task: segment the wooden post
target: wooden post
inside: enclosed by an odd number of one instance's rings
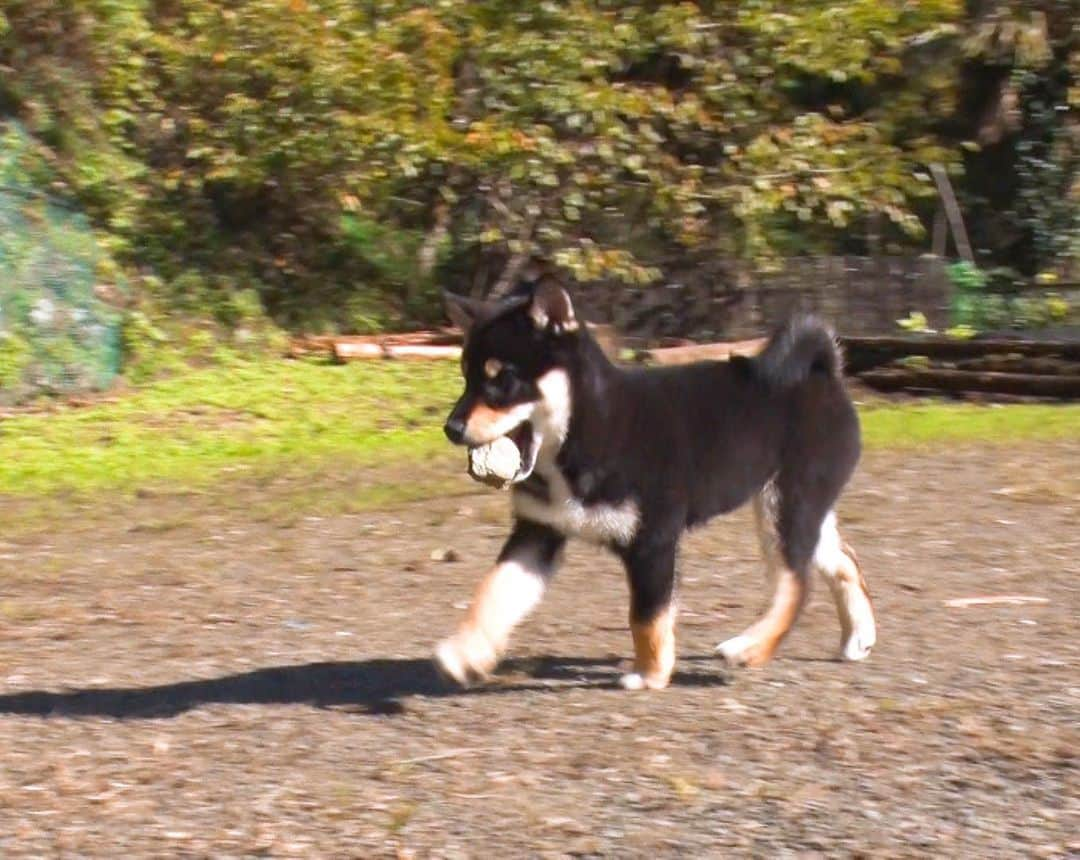
[[[944,257],[947,249],[948,227],[944,210],[941,206],[935,212],[932,233],[932,246],[931,253],[935,256],[940,257]]]
[[[946,171],[941,164],[936,163],[929,166],[941,197],[947,218],[951,227],[958,254],[967,262],[974,265],[974,258],[958,202]]]

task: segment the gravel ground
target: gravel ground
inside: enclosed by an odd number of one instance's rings
[[[830,660],[840,635],[827,590],[821,585],[776,661],[761,670],[728,671],[712,654],[713,646],[754,619],[766,596],[748,512],[741,512],[694,535],[683,547],[678,676],[667,691],[630,693],[615,686],[630,653],[624,583],[614,558],[577,545],[543,607],[522,627],[494,684],[462,694],[441,683],[427,659],[433,642],[451,630],[504,535],[506,499],[493,492],[356,515],[255,517],[251,512],[274,488],[245,492],[217,506],[150,497],[132,511],[83,512],[80,525],[0,541],[0,852],[2,856],[544,857],[579,856],[1080,856],[1078,617],[1080,613],[1080,445],[1063,443],[868,457],[840,507],[845,535],[859,551],[879,616],[879,645],[867,663],[851,665]],[[950,608],[950,598],[1023,594],[1045,602]]]

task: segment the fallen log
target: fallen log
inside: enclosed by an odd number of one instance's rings
[[[916,355],[945,360],[978,359],[994,356],[1015,356],[1073,361],[1080,360],[1080,343],[1059,341],[989,340],[963,340],[948,338],[908,338],[888,336],[842,336],[838,339],[844,351],[846,371],[855,374],[888,364],[898,359]],[[760,351],[767,339],[758,338],[749,340],[680,346],[644,350],[638,353],[639,357],[660,364],[679,364],[704,360],[726,360],[732,355],[753,355]]]
[[[291,339],[287,352],[289,358],[299,358],[311,355],[332,355],[334,336],[305,335]]]
[[[912,338],[892,336],[845,336],[840,338],[845,354],[845,363],[849,373],[857,374],[908,356],[919,355],[932,359],[953,360],[1001,355],[1016,355],[1032,357],[1053,356],[1072,361],[1080,360],[1080,341],[1050,341],[978,339],[963,340],[945,337],[928,337]]]
[[[997,372],[1042,375],[1071,375],[1080,374],[1080,362],[1066,360],[1051,356],[1031,357],[1016,355],[992,355],[984,357],[955,361],[953,369],[969,371]]]
[[[399,334],[364,336],[341,336],[309,340],[323,345],[335,362],[342,363],[355,360],[393,359],[458,359],[462,351],[463,333],[457,329],[444,329],[439,331],[430,331]],[[613,358],[619,349],[617,335],[612,326],[595,326],[590,324],[590,329],[608,355]]]
[[[464,336],[459,329],[445,328],[444,329],[377,335],[308,335],[292,338],[287,355],[296,358],[323,353],[332,359],[345,360],[356,358],[376,358],[387,357],[386,348],[409,347],[460,346]],[[436,352],[433,357],[446,357]],[[416,356],[424,355],[421,350]]]
[[[463,334],[459,328],[445,328],[436,330],[428,330],[396,334],[379,335],[375,338],[384,344],[399,345],[407,345],[450,346],[461,345],[463,341]]]
[[[332,343],[332,354],[335,361],[342,363],[354,360],[389,359],[458,359],[461,354],[461,346],[410,344],[396,344],[371,341],[337,340]]]
[[[748,356],[757,354],[764,346],[767,341],[766,337],[749,340],[731,342],[689,345],[645,350],[638,353],[638,357],[660,365],[675,365],[707,360],[728,360],[734,355]]]
[[[459,359],[462,353],[462,347],[446,345],[419,345],[403,344],[399,345],[386,345],[385,350],[388,358],[402,359],[407,358],[436,359]]]
[[[859,381],[880,391],[898,391],[915,389],[940,391],[953,393],[974,392],[1057,398],[1062,399],[1080,398],[1080,375],[1043,375],[935,369],[889,368],[868,371],[858,374]]]
[[[374,341],[361,341],[361,342],[341,340],[331,342],[330,351],[332,357],[335,361],[342,362],[359,359],[380,359],[385,357],[385,352],[382,345]]]

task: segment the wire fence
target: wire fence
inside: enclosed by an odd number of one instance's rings
[[[119,372],[121,357],[121,313],[102,297],[122,289],[85,216],[59,200],[36,191],[32,180],[34,163],[29,138],[16,123],[0,124],[0,403],[11,404],[45,393],[73,393],[105,388]]]

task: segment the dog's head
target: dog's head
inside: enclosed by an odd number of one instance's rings
[[[519,449],[522,464],[513,482],[524,481],[533,471],[542,448],[558,449],[568,431],[570,407],[570,377],[568,364],[581,338],[588,337],[576,318],[568,292],[552,278],[525,285],[508,298],[495,302],[479,302],[447,293],[446,300],[449,317],[466,332],[461,366],[466,388],[445,423],[445,434],[454,443],[476,448],[502,437],[509,437]]]

